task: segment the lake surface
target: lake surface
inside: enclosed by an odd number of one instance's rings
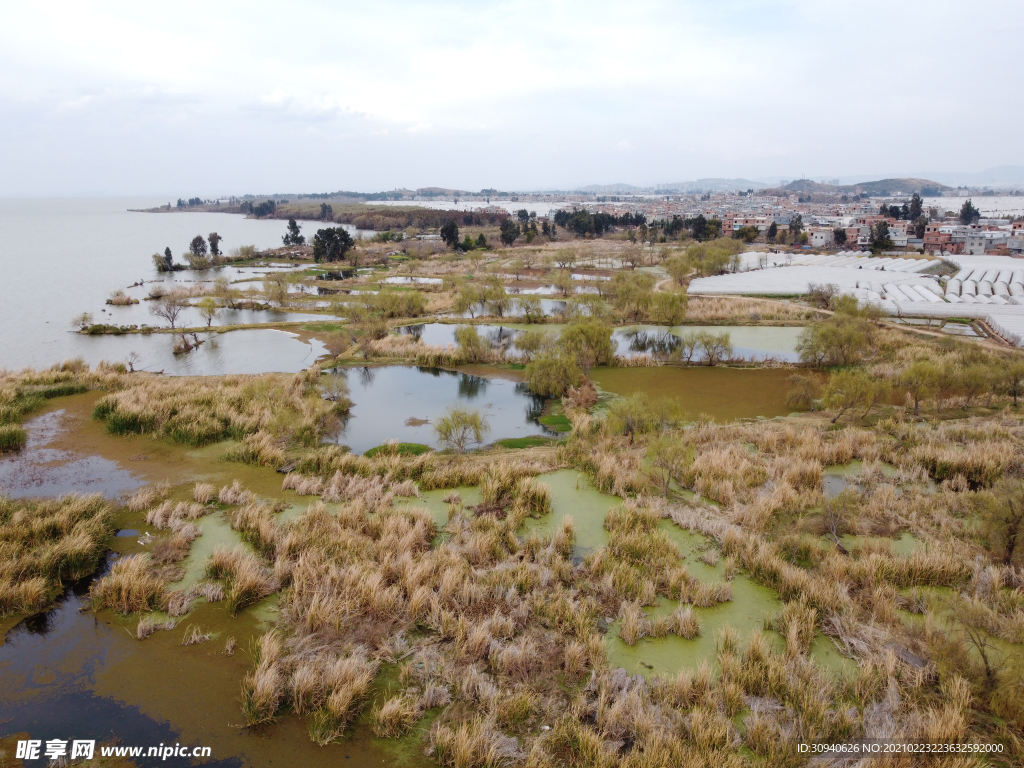
[[[86,311],[92,314],[95,322],[126,324],[157,323],[144,303],[130,307],[109,307],[104,303],[114,290],[128,288],[133,282],[158,280],[150,256],[170,246],[177,262],[195,234],[220,233],[225,254],[247,243],[262,248],[279,246],[286,229],[286,221],[248,219],[236,214],[200,213],[132,213],[127,210],[165,204],[167,199],[143,198],[80,198],[72,199],[0,199],[0,325],[5,331],[0,347],[0,368],[46,367],[77,355],[88,356],[97,346],[72,333],[72,319]],[[237,280],[246,270],[256,277],[267,268],[225,268],[198,273],[178,272],[166,280],[209,280],[221,273]],[[318,224],[306,222],[302,228],[309,236]],[[136,347],[158,340],[139,338]],[[107,359],[123,360],[123,355]]]
[[[484,377],[445,369],[405,366],[374,367],[338,369],[330,374],[346,377],[353,403],[350,416],[335,440],[359,454],[392,440],[440,447],[432,425],[452,405],[480,412],[490,425],[490,430],[484,437],[485,444],[504,439],[551,434],[538,420],[544,407],[544,399],[530,394],[523,384],[505,379]]]

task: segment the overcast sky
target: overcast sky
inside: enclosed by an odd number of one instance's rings
[[[927,170],[977,171],[995,165],[1022,164],[1024,2],[1020,0],[698,0],[606,2],[258,2],[56,2],[6,4],[0,42],[0,195],[147,194],[175,195],[386,189],[432,185],[462,188],[538,189],[618,182],[647,184],[707,177],[824,177]]]

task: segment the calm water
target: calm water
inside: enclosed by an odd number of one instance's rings
[[[613,335],[618,355],[629,356],[639,354],[666,355],[678,348],[683,337],[705,332],[717,335],[728,333],[733,347],[733,358],[752,361],[773,358],[788,362],[799,362],[799,355],[796,350],[799,338],[804,329],[800,327],[770,326],[682,326],[672,327],[641,325],[616,329]],[[703,359],[699,355],[695,360]]]
[[[787,404],[787,395],[792,386],[787,382],[793,371],[784,369],[744,369],[720,367],[649,367],[645,368],[594,368],[590,377],[602,391],[627,396],[642,391],[653,397],[668,397],[677,401],[685,414],[692,418],[704,413],[721,422],[744,418],[785,416],[795,410]]]
[[[217,375],[229,373],[250,374],[273,372],[296,372],[312,366],[326,350],[322,342],[314,338],[304,342],[294,333],[269,328],[218,333],[197,333],[202,344],[191,353],[176,355],[172,350],[180,337],[167,334],[106,336],[84,336],[77,339],[75,354],[91,364],[104,360],[125,361],[133,353],[137,354],[136,370],[161,371],[169,375]]]
[[[803,327],[715,326],[683,326],[673,327],[644,325],[615,328],[611,338],[616,347],[616,354],[625,357],[647,354],[664,357],[678,348],[682,337],[704,331],[716,334],[729,333],[733,346],[733,357],[752,361],[773,358],[793,363],[799,360],[796,348]],[[565,326],[558,324],[544,324],[526,325],[511,323],[506,325],[490,324],[476,324],[477,332],[494,346],[507,343],[524,330],[533,330],[556,334]],[[425,344],[444,346],[455,344],[455,334],[460,325],[436,323],[426,323],[401,327],[401,332],[421,339]],[[698,354],[694,361],[702,359]]]
[[[279,220],[252,220],[238,215],[206,213],[133,214],[126,209],[166,204],[166,199],[140,198],[82,198],[76,199],[0,199],[0,326],[5,330],[0,346],[0,368],[45,367],[79,354],[94,363],[99,345],[72,333],[72,319],[84,312],[92,313],[95,321],[116,324],[161,324],[149,315],[145,304],[128,307],[108,307],[105,302],[112,292],[142,280],[157,280],[150,255],[169,246],[178,262],[193,236],[217,231],[223,238],[221,246],[226,253],[248,243],[262,249],[279,245],[287,223]],[[212,279],[218,272],[210,270],[202,273],[178,272],[171,279],[179,281]],[[127,352],[119,341],[101,351],[110,360],[123,361]],[[136,337],[132,346],[142,354],[144,346],[165,341],[156,337]],[[233,364],[235,360],[249,360],[242,351],[220,358]],[[221,273],[237,280],[240,273],[235,268],[224,268]],[[302,228],[310,236],[317,224],[308,221]],[[138,299],[147,292],[148,288],[133,289]],[[260,322],[274,321],[273,313],[266,313]],[[299,345],[286,359],[297,357],[303,344]],[[246,372],[260,366],[246,363]],[[255,278],[265,270],[250,270]],[[161,359],[163,351],[155,350],[153,356]],[[204,372],[242,372],[231,369]],[[295,370],[275,367],[268,370]]]
[[[27,441],[24,450],[0,456],[0,494],[15,498],[32,497],[58,497],[72,491],[89,494],[100,493],[112,500],[124,493],[133,491],[144,485],[143,481],[118,462],[96,454],[84,455],[52,447],[52,443],[64,426],[66,414],[63,408],[31,418],[24,424],[27,434]]]
[[[480,412],[490,424],[490,430],[484,437],[484,444],[503,439],[549,434],[538,421],[545,400],[530,394],[523,384],[503,379],[487,378],[449,370],[406,366],[387,366],[340,369],[331,375],[344,376],[347,380],[353,405],[349,419],[336,439],[356,453],[362,453],[389,440],[439,447],[432,423],[452,405]]]

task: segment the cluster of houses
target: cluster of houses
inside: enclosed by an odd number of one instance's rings
[[[976,224],[964,225],[955,221],[950,222],[936,221],[926,225],[923,241],[924,250],[971,255],[991,254],[996,255],[1019,255],[1024,253],[1024,222],[1001,219],[983,219]]]
[[[806,245],[814,249],[845,248],[866,250],[871,246],[872,227],[880,221],[887,222],[893,251],[923,251],[931,253],[1013,255],[1024,254],[1024,222],[1009,219],[983,218],[975,224],[963,225],[957,217],[940,218],[935,209],[923,233],[918,232],[914,222],[879,215],[879,200],[866,198],[834,203],[809,203],[794,195],[786,197],[749,194],[721,193],[661,200],[641,199],[611,203],[583,203],[583,208],[617,214],[643,212],[649,220],[670,219],[674,216],[690,218],[700,215],[722,221],[722,234],[727,235],[746,228],[755,228],[763,234],[774,224],[779,231],[788,230],[793,219],[798,216],[808,237]],[[837,242],[837,229],[845,234],[845,242]]]

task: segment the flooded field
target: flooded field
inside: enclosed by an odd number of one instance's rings
[[[688,368],[658,367],[654,368],[597,368],[592,371],[591,378],[598,387],[607,392],[626,396],[639,392],[645,392],[654,397],[669,397],[675,399],[691,418],[703,413],[722,421],[745,418],[785,416],[794,410],[785,403],[790,386],[787,381],[793,372],[783,369],[743,369],[712,367],[692,367]]]
[[[251,665],[250,643],[271,626],[276,613],[276,595],[230,618],[222,604],[199,604],[174,630],[158,632],[142,642],[133,637],[139,617],[123,617],[106,609],[94,615],[88,608],[89,579],[69,586],[59,604],[45,613],[0,621],[0,705],[0,735],[29,732],[51,738],[118,738],[122,744],[154,745],[168,743],[211,746],[214,760],[202,764],[216,766],[329,765],[338,760],[351,760],[350,766],[378,763],[386,756],[388,763],[403,766],[430,765],[416,737],[397,742],[374,739],[365,725],[342,743],[322,749],[311,742],[304,722],[294,716],[266,729],[243,729],[238,697],[242,678]],[[112,498],[147,483],[168,482],[174,486],[171,498],[189,499],[193,481],[204,480],[219,487],[235,479],[264,498],[282,500],[286,517],[301,514],[310,501],[281,489],[282,475],[272,470],[216,460],[229,445],[219,443],[194,451],[145,436],[111,436],[90,414],[98,392],[59,399],[28,423],[30,447],[22,454],[0,460],[0,493],[21,496],[100,492]],[[208,557],[218,544],[238,544],[240,537],[219,513],[200,519],[201,534],[184,563],[185,577],[173,587],[186,587],[204,574]],[[142,514],[121,511],[122,534],[115,537],[104,573],[117,557],[146,551],[138,536],[152,530]],[[212,634],[210,642],[183,648],[183,636],[194,624]],[[231,656],[223,652],[228,638],[233,638],[238,648]]]
[[[398,766],[431,766],[415,736],[398,743],[374,739],[365,725],[355,728],[352,736],[341,743],[321,748],[310,740],[304,722],[293,716],[264,729],[244,729],[238,700],[242,679],[251,665],[250,645],[270,624],[261,615],[274,616],[273,605],[259,605],[230,619],[221,605],[199,605],[175,630],[158,632],[141,642],[132,636],[137,618],[122,618],[106,610],[95,616],[86,609],[88,582],[70,589],[60,606],[24,621],[8,632],[0,649],[0,674],[6,683],[0,689],[0,710],[4,717],[0,733],[26,733],[54,738],[114,738],[127,745],[183,744],[209,746],[214,759],[201,764],[216,766],[323,766],[343,763],[356,766],[387,763]],[[208,642],[186,648],[181,645],[185,634],[193,624],[213,635]],[[229,637],[235,640],[238,650],[229,656],[223,651]]]

